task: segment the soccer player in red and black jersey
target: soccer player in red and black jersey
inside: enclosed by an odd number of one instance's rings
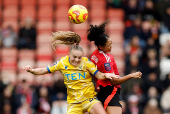
[[[112,41],[111,40],[107,34],[103,34],[105,33],[105,27],[108,23],[110,21],[104,21],[104,22],[97,26],[98,25],[90,25],[90,29],[88,31],[88,40],[90,41],[94,41],[94,42],[98,49],[97,49],[93,52],[91,56],[91,60],[93,63],[97,65],[98,70],[104,73],[114,73],[115,75],[119,75],[119,74],[116,63],[115,63],[113,55],[112,55],[107,52],[111,52],[112,45]],[[120,92],[121,88],[120,84],[130,79],[131,78],[141,78],[142,74],[141,72],[136,72],[131,74],[115,79],[117,78],[112,78],[111,80],[107,79],[108,80],[96,80],[96,84],[97,88],[99,91],[97,96],[98,98],[102,103],[104,107],[104,108],[107,112],[107,114],[122,114],[122,108],[120,96]]]

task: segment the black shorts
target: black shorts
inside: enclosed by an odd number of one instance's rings
[[[117,106],[122,108],[120,97],[120,89],[112,86],[105,86],[107,87],[100,86],[100,90],[97,95],[97,97],[102,103],[105,109],[108,107],[106,106]]]

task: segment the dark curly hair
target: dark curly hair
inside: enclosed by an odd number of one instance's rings
[[[110,37],[106,34],[105,33],[106,29],[105,31],[105,27],[109,22],[109,20],[106,20],[99,25],[90,25],[90,28],[88,30],[88,34],[87,38],[90,42],[93,41],[94,41],[95,44],[98,48],[99,45],[104,46],[106,44],[107,40],[107,38],[108,38]]]

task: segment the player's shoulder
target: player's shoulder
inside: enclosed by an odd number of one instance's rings
[[[62,61],[67,61],[69,59],[68,55],[63,57],[59,60]]]
[[[86,62],[91,61],[86,57],[82,57],[82,60]]]

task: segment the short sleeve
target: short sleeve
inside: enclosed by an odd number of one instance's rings
[[[96,65],[92,62],[89,60],[86,62],[86,66],[88,70],[91,74],[95,76],[95,75],[98,71]]]
[[[61,65],[59,64],[61,64],[60,61],[58,61],[52,64],[53,65],[48,65],[47,68],[48,72],[51,73],[52,73],[59,70]]]

